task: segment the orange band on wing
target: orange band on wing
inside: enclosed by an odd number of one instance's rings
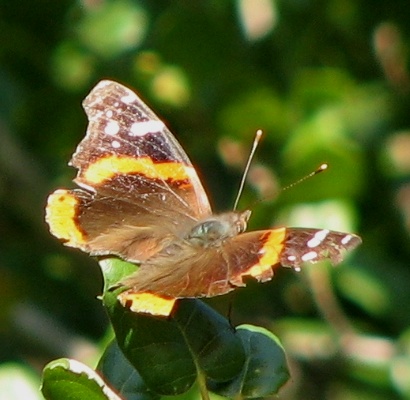
[[[267,275],[271,276],[271,270],[272,266],[278,263],[280,258],[280,254],[283,248],[284,242],[286,235],[286,228],[279,228],[269,232],[262,248],[261,257],[258,262],[248,270],[247,269],[246,274],[254,277],[261,281],[265,280],[262,278],[267,272]]]
[[[46,210],[46,221],[49,225],[51,233],[58,238],[66,241],[66,245],[73,247],[80,247],[86,242],[83,233],[78,228],[75,222],[77,216],[76,211],[79,201],[71,192],[60,189],[51,194],[48,199]]]
[[[82,176],[90,185],[95,184],[100,184],[118,174],[131,174],[139,173],[145,175],[147,178],[169,180],[188,180],[194,173],[193,168],[177,162],[169,162],[155,163],[148,157],[134,158],[136,157],[111,155],[99,159],[93,163],[89,165],[87,169],[83,172]]]
[[[166,317],[170,315],[177,299],[169,297],[156,294],[148,293],[130,293],[126,291],[118,295],[118,299],[124,307],[129,307],[131,311],[138,313],[142,313]]]

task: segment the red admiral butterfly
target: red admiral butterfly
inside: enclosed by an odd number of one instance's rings
[[[244,233],[251,212],[247,210],[213,215],[205,192],[194,168],[181,146],[164,124],[142,101],[135,93],[118,83],[111,81],[101,81],[85,99],[83,105],[89,120],[87,132],[69,163],[79,170],[75,182],[81,189],[68,190],[60,189],[49,196],[46,212],[46,218],[52,234],[65,242],[67,246],[75,247],[96,256],[113,255],[140,265],[139,270],[121,282],[127,289],[119,295],[119,300],[136,312],[169,315],[177,298],[211,297],[224,294],[245,285],[245,279],[250,276],[262,282],[272,279],[274,269],[281,265],[299,269],[303,262],[316,262],[328,258],[335,264],[341,262],[343,250],[352,250],[362,242],[357,235],[320,229],[280,228]]]

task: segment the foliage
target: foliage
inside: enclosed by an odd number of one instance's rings
[[[240,326],[235,329],[230,326],[229,322],[204,303],[195,299],[184,299],[179,302],[173,315],[168,318],[159,318],[135,313],[120,305],[117,299],[117,290],[112,291],[107,284],[103,299],[115,331],[115,340],[108,345],[98,365],[98,371],[102,374],[103,378],[88,367],[75,360],[62,359],[51,362],[44,369],[42,383],[42,392],[47,400],[76,398],[81,399],[93,398],[98,399],[157,399],[161,395],[172,395],[185,394],[196,382],[204,400],[209,399],[208,388],[214,392],[232,398],[261,398],[276,393],[289,377],[285,354],[277,338],[265,329],[247,325]],[[129,264],[114,259],[101,261],[106,282],[114,281],[114,277],[127,276]]]
[[[359,232],[364,244],[337,270],[321,264],[297,274],[282,269],[271,283],[251,286],[229,298],[212,299],[208,304],[225,315],[228,302],[233,299],[232,321],[236,325],[244,322],[264,326],[280,338],[289,360],[292,379],[280,393],[282,399],[346,398],[350,399],[409,398],[410,273],[408,267],[410,248],[410,189],[409,78],[407,65],[409,8],[407,2],[337,0],[308,2],[261,0],[147,2],[134,0],[66,1],[53,2],[1,2],[0,7],[2,30],[0,76],[0,131],[1,271],[0,290],[1,361],[9,373],[20,378],[28,365],[39,374],[44,364],[58,357],[76,358],[84,363],[84,374],[92,374],[85,365],[94,365],[112,337],[101,302],[95,299],[104,283],[94,260],[63,247],[50,236],[44,223],[43,211],[46,194],[58,187],[68,187],[75,172],[65,164],[85,131],[86,119],[80,105],[87,92],[102,78],[114,79],[136,89],[152,108],[166,120],[196,165],[217,210],[230,209],[255,129],[266,132],[239,208],[252,207],[251,229],[281,224],[317,227]],[[279,188],[292,183],[324,162],[330,163],[329,171],[278,194]],[[61,361],[44,371],[61,374],[60,379],[71,379],[69,361]],[[140,397],[148,396],[145,388],[138,389]],[[212,388],[222,394],[220,383]],[[243,328],[240,333],[255,331]],[[112,357],[122,356],[117,350]]]

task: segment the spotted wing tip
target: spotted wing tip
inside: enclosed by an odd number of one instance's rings
[[[340,264],[343,260],[346,253],[351,251],[360,245],[362,242],[361,238],[357,235],[326,230],[296,229],[289,229],[288,236],[285,245],[280,257],[280,262],[282,266],[292,268],[299,272],[305,263],[316,263],[324,260],[328,260],[334,265]]]
[[[362,240],[359,236],[352,234],[347,234],[345,237],[345,239],[342,239],[342,245],[344,240],[346,241],[347,239],[346,250],[348,250],[349,251],[354,249],[360,245],[361,243],[362,245]]]
[[[103,88],[107,86],[115,85],[116,83],[117,82],[107,79],[103,79],[96,84],[92,90],[92,91]]]
[[[101,93],[107,93],[107,88],[112,87],[121,86],[120,84],[116,82],[111,80],[106,79],[100,81],[93,87],[89,93],[85,98],[82,103],[83,107],[87,113],[88,108],[95,100],[95,99],[100,97]]]

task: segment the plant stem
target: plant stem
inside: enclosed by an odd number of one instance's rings
[[[206,386],[206,382],[204,374],[198,370],[197,381],[199,388],[202,400],[210,400],[209,394]]]

